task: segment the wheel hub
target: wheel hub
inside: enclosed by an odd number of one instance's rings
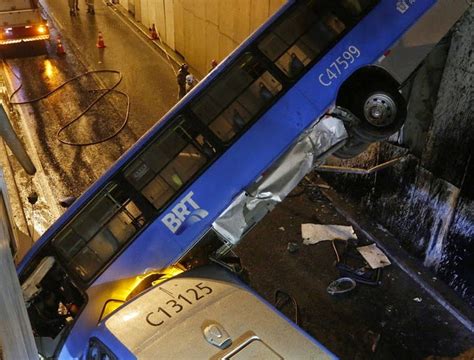
[[[389,95],[382,93],[377,93],[371,95],[367,100],[364,105],[364,114],[368,122],[372,125],[379,127],[383,127],[391,125],[395,121],[397,110],[395,102]]]

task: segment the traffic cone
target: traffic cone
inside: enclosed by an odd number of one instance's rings
[[[153,23],[151,28],[149,28],[150,34],[151,39],[153,40],[157,40],[159,38],[158,34],[156,30],[155,23],[154,25]]]
[[[58,36],[56,43],[57,41],[57,47],[56,52],[58,56],[62,56],[66,54],[65,50],[62,44],[61,38],[59,37]]]
[[[99,32],[98,36],[97,45],[96,43],[97,48],[105,48],[106,46],[104,41],[103,36],[101,32]]]

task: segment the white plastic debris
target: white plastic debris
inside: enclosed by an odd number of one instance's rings
[[[340,240],[357,239],[357,237],[352,226],[334,225],[323,225],[313,224],[307,223],[309,224],[301,224],[301,229],[303,241],[304,244],[307,245],[315,244],[322,241],[331,240]]]
[[[416,302],[420,303],[421,301],[422,303],[422,298],[420,297],[415,297],[413,300]]]
[[[390,260],[387,257],[382,251],[382,250],[378,248],[375,243],[370,245],[359,247],[357,249],[362,256],[372,269],[382,268],[387,266],[391,264]]]
[[[282,226],[278,228],[278,230],[283,231],[285,231],[285,228]]]

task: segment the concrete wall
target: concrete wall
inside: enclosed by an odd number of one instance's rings
[[[373,145],[368,152],[353,160],[341,162],[346,166],[370,167],[399,155],[407,155],[406,161],[394,167],[369,176],[338,175],[330,176],[330,180],[339,190],[358,202],[399,239],[403,246],[414,254],[474,307],[474,161],[473,157],[474,133],[474,51],[473,37],[474,29],[474,7],[471,7],[451,32],[428,57],[407,88],[409,102],[408,115],[403,134],[401,146],[388,144]]]
[[[135,4],[136,14],[144,25],[149,27],[154,23],[162,40],[172,49],[178,52],[192,68],[196,70],[198,76],[203,76],[208,72],[212,58],[220,61],[224,58],[239,44],[281,6],[286,0],[133,0]],[[128,2],[132,0],[121,0],[121,3]]]

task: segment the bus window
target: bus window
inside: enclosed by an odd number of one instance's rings
[[[88,280],[99,271],[102,266],[132,237],[143,224],[143,218],[140,210],[116,184],[111,184],[88,205],[69,226],[64,229],[53,241],[54,246],[66,261],[79,275],[84,280]]]
[[[135,189],[141,192],[156,209],[160,209],[167,201],[207,163],[208,159],[213,157],[216,152],[203,134],[182,115],[176,120],[180,121],[178,125],[170,129],[162,136],[147,148],[124,172],[125,177]]]
[[[85,246],[85,240],[75,232],[73,228],[67,227],[55,240],[55,245],[57,245],[57,248],[61,254],[64,258],[69,259],[74,255],[82,248]]]
[[[193,144],[189,144],[164,168],[160,175],[164,178],[166,182],[172,186],[176,190],[182,187],[206,162],[206,158]]]
[[[278,25],[260,42],[258,46],[265,56],[269,58],[271,61],[275,61],[282,56],[289,47],[298,40],[301,36],[305,34],[313,22],[310,14],[306,14],[306,6],[300,6],[282,22]]]
[[[250,121],[251,117],[251,113],[243,106],[237,102],[233,104],[233,106],[228,108],[223,111],[220,115],[213,123],[213,130],[219,137],[223,142],[228,142]]]
[[[353,25],[362,12],[374,4],[378,0],[341,0],[337,1],[308,1],[299,5],[288,18],[276,25],[269,32],[259,43],[258,48],[268,59],[272,61],[291,79],[298,77],[307,66],[330,46],[346,29],[349,25]]]
[[[268,107],[274,98],[282,89],[282,85],[264,66],[252,53],[246,53],[232,66],[226,74],[218,79],[191,107],[195,115],[205,124],[224,142],[229,142],[238,133],[259,113]]]
[[[157,209],[161,208],[173,195],[175,191],[160,175],[156,175],[142,190],[142,194],[153,204],[153,206]]]
[[[124,174],[126,179],[135,189],[139,191],[158,209],[172,197],[174,193],[174,189],[158,174],[171,160],[175,158],[186,145],[186,140],[174,131],[169,131],[153,143],[125,170]]]

